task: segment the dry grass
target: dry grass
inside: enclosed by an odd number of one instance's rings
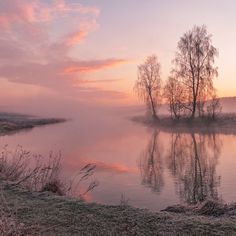
[[[14,151],[10,151],[6,145],[1,152],[0,161],[0,174],[2,179],[9,181],[16,185],[21,185],[28,189],[32,191],[40,191],[44,189],[44,187],[52,182],[59,181],[60,167],[61,169],[60,162],[61,158],[60,154],[54,156],[51,152],[49,156],[46,160],[41,155],[33,155],[29,152],[25,150],[19,145]]]
[[[39,226],[40,219],[40,213],[34,210],[33,220],[30,224],[26,224],[21,221],[21,213],[18,212],[20,206],[15,195],[15,201],[8,201],[9,196],[4,196],[6,192],[4,188],[10,188],[21,187],[23,191],[27,191],[42,194],[47,192],[61,196],[74,194],[79,189],[81,184],[85,181],[90,180],[94,173],[96,165],[92,164],[88,164],[82,168],[70,179],[66,179],[62,178],[61,154],[59,153],[55,155],[50,152],[48,159],[39,155],[34,155],[19,146],[13,151],[9,151],[8,146],[4,146],[0,155],[0,187],[2,182],[6,183],[0,191],[0,235],[18,236],[25,235],[44,235],[47,230],[58,226],[58,224],[54,224],[47,226]],[[84,191],[80,193],[79,198],[83,199],[86,194],[94,189],[98,185],[98,181],[91,181],[90,183]],[[31,211],[31,209],[26,207],[25,211]]]
[[[5,196],[4,197],[4,192],[2,189],[0,192],[0,198],[1,202],[0,207],[0,235],[9,236],[21,236],[26,235],[26,233],[29,229],[30,231],[30,227],[19,221],[16,216],[17,216],[17,208],[13,207],[10,207]]]
[[[62,178],[61,154],[59,153],[55,155],[51,152],[48,158],[43,157],[39,155],[34,155],[29,152],[25,150],[19,145],[14,151],[10,151],[6,145],[2,151],[0,155],[0,178],[6,181],[10,181],[10,184],[23,186],[27,190],[40,192],[47,191],[54,193],[58,195],[75,195],[75,192],[78,192],[82,182],[87,181],[94,173],[96,165],[92,164],[88,164],[79,170],[74,176],[69,179]],[[80,193],[79,197],[82,197],[99,185],[96,180],[90,182],[85,191]]]
[[[23,228],[24,235],[50,235],[56,236],[63,235],[236,235],[236,213],[230,215],[226,214],[216,217],[210,217],[196,212],[190,211],[186,213],[158,212],[154,213],[146,210],[137,209],[126,206],[106,206],[93,203],[88,203],[71,198],[47,193],[32,192],[26,191],[18,186],[11,185],[7,185],[3,182],[0,182],[8,203],[3,206],[1,201],[0,205],[7,212],[7,207],[15,209],[16,213],[12,218],[16,224],[17,228],[21,224]]]
[[[6,216],[6,215],[1,213],[0,220],[0,235],[6,235],[4,236],[11,235],[15,235],[17,236],[24,235],[25,231],[24,226],[24,224],[16,222],[16,220],[11,216]]]
[[[170,206],[162,211],[176,213],[181,213],[193,215],[200,215],[214,217],[228,216],[228,217],[232,216],[235,217],[236,215],[236,203],[228,204],[226,204],[220,201],[212,200],[208,199],[201,203],[194,205],[179,205]]]

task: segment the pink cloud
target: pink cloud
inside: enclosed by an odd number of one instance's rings
[[[100,11],[98,8],[94,7],[83,6],[83,5],[76,3],[67,3],[63,0],[55,0],[53,4],[49,4],[41,0],[9,0],[5,1],[0,1],[0,26],[4,29],[8,30],[12,27],[14,23],[32,23],[49,21],[50,20],[73,13],[78,14],[89,14],[98,17],[100,13]]]
[[[125,64],[125,60],[117,59],[112,59],[88,61],[73,61],[67,58],[62,61],[52,60],[46,64],[29,62],[25,62],[22,64],[13,65],[10,61],[14,55],[16,61],[21,55],[22,51],[13,51],[9,59],[8,65],[0,65],[0,76],[4,77],[13,82],[32,84],[36,84],[49,87],[59,86],[61,83],[63,87],[67,83],[73,81],[73,74],[79,72],[83,73],[87,72],[92,72],[109,68],[119,65],[121,62]],[[61,73],[60,74],[60,69],[64,67],[68,68]],[[74,70],[73,64],[77,65]],[[84,82],[81,80],[81,84]],[[74,85],[71,82],[70,85]]]
[[[6,30],[10,30],[15,23],[20,24],[32,24],[35,22],[43,20],[42,16],[46,13],[44,13],[45,10],[38,1],[17,0],[10,0],[6,1],[1,1],[0,4],[0,27],[1,27]]]
[[[91,80],[81,79],[79,81],[80,84],[93,84],[100,83],[104,83],[117,82],[122,80],[120,79],[105,79],[93,80],[89,79]]]
[[[78,32],[74,32],[70,35],[67,38],[65,43],[67,44],[65,45],[72,46],[78,44],[84,39],[87,37],[88,33],[88,31],[80,31]]]
[[[63,22],[65,30],[62,35],[58,35],[57,42],[52,42],[55,44],[60,44],[60,46],[67,48],[67,52],[73,46],[77,44],[87,37],[91,31],[94,31],[97,27],[97,21],[100,11],[97,7],[84,6],[80,4],[69,3],[63,0],[56,0],[49,3],[42,0],[9,0],[5,1],[0,1],[0,29],[2,29],[2,35],[4,32],[11,33],[15,39],[29,41],[36,43],[41,41],[50,42],[50,35],[56,31],[53,27],[55,26],[55,22],[63,18]]]
[[[130,63],[130,61],[129,60],[121,59],[106,59],[104,60],[98,60],[86,62],[83,62],[73,63],[73,65],[69,66],[64,68],[63,73],[64,74],[72,74],[80,72],[81,73],[89,73],[104,69],[111,68],[120,65]]]
[[[58,91],[79,97],[83,100],[90,100],[95,101],[96,99],[104,101],[108,98],[117,100],[126,98],[126,94],[116,91],[112,91],[95,87],[86,87],[86,79],[85,74],[102,70],[129,63],[128,60],[116,58],[110,59],[84,61],[77,58],[71,58],[70,53],[74,46],[87,38],[91,32],[95,30],[97,26],[97,19],[101,10],[95,7],[69,3],[63,0],[48,1],[38,0],[10,0],[0,1],[0,78],[6,79],[10,82],[36,85],[42,87],[46,87],[58,92]],[[60,29],[61,18],[63,21],[63,30]],[[99,83],[95,80],[90,83]],[[109,82],[104,80],[103,83]],[[83,73],[83,77],[79,76]]]
[[[74,11],[78,12],[82,14],[92,14],[99,17],[100,11],[97,7],[93,7],[83,6],[83,5],[78,3],[74,3],[70,4],[71,5],[66,4],[64,0],[55,0],[54,3],[55,3],[55,7],[57,10],[66,12],[67,11]]]
[[[0,75],[12,81],[26,82],[30,83],[38,78],[44,85],[44,79],[53,80],[58,80],[58,69],[69,66],[73,63],[69,56],[71,48],[87,37],[96,24],[96,19],[99,11],[96,7],[84,6],[80,4],[74,4],[66,2],[63,0],[55,0],[50,3],[40,0],[9,0],[7,1],[0,1],[0,26],[3,29],[0,33],[0,48],[2,53],[0,55]],[[55,24],[51,24],[50,20],[60,19],[62,16],[65,21],[70,27],[65,27],[65,31],[61,31],[61,34],[51,40],[50,35],[57,30]],[[32,77],[34,73],[44,74],[44,78],[39,79],[37,75]],[[86,18],[81,18],[81,15],[86,15]],[[75,21],[80,24],[72,25]],[[89,18],[86,14],[93,16]],[[41,69],[45,70],[40,73]]]

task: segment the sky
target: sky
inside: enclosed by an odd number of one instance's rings
[[[219,71],[219,76],[215,81],[216,86],[219,96],[236,96],[236,65],[236,46],[235,42],[236,30],[235,24],[236,20],[236,2],[232,0],[200,0],[196,1],[184,0],[125,0],[121,1],[95,0],[0,0],[0,109],[38,113],[50,113],[71,108],[71,110],[83,106],[103,107],[108,106],[123,106],[140,104],[133,91],[133,86],[137,76],[137,65],[143,62],[148,55],[156,54],[161,64],[161,74],[163,81],[167,79],[172,66],[171,62],[174,57],[177,44],[181,36],[195,25],[205,24],[212,35],[212,42],[219,51],[219,56],[216,61]]]

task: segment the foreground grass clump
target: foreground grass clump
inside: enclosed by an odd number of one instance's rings
[[[229,204],[225,204],[222,202],[214,200],[206,200],[205,202],[199,203],[195,205],[178,205],[170,206],[163,210],[163,211],[175,213],[181,213],[198,215],[211,216],[215,217],[226,216],[231,216],[235,217],[236,215],[236,205],[235,203]]]
[[[14,235],[18,236],[23,235],[31,235],[35,232],[40,235],[47,230],[38,225],[37,212],[34,216],[34,220],[29,224],[22,222],[21,213],[19,213],[18,196],[18,190],[26,196],[35,195],[39,196],[45,194],[45,196],[54,195],[63,196],[77,193],[78,199],[82,199],[89,192],[99,184],[95,181],[92,181],[87,188],[86,191],[81,192],[79,188],[82,181],[89,179],[93,174],[96,166],[92,164],[88,164],[78,171],[75,176],[69,180],[62,178],[61,169],[62,169],[61,162],[61,157],[60,153],[56,155],[50,154],[48,158],[44,158],[39,155],[34,155],[19,146],[13,151],[9,150],[8,146],[4,146],[0,155],[0,235]],[[6,189],[11,189],[14,196],[10,202]],[[27,198],[24,200],[27,202]]]
[[[80,185],[84,180],[88,180],[94,173],[96,165],[90,163],[86,165],[82,168],[73,176],[69,179],[65,179],[61,173],[62,167],[61,158],[61,154],[54,155],[53,153],[50,153],[48,158],[37,155],[32,154],[28,151],[24,150],[20,145],[14,150],[9,150],[7,144],[2,150],[0,157],[0,178],[4,181],[8,181],[12,185],[21,186],[29,191],[46,192],[44,191],[51,192],[58,195],[76,195],[81,198],[90,191],[98,185],[97,181],[91,181],[85,192],[80,192],[79,189]]]

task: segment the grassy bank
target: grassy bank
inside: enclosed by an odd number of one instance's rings
[[[0,135],[3,135],[16,132],[23,129],[29,129],[39,126],[45,125],[58,123],[66,121],[64,120],[66,119],[48,118],[40,118],[26,115],[7,113],[0,113]]]
[[[137,209],[126,206],[106,206],[93,203],[86,203],[82,201],[67,197],[61,197],[45,192],[43,193],[26,191],[22,188],[0,181],[1,193],[0,209],[2,213],[9,222],[14,222],[13,227],[11,227],[12,235],[236,235],[236,216],[235,211],[236,207],[230,207],[225,211],[221,211],[217,210],[219,216],[210,216],[209,212],[205,211],[204,207],[199,210],[186,209],[177,207],[167,209],[168,211],[153,213],[146,210]],[[210,211],[214,213],[213,209],[219,209],[211,204]],[[17,233],[13,234],[15,226]]]
[[[154,120],[149,117],[145,116],[140,116],[132,117],[131,120],[137,122],[141,123],[148,126],[154,127],[166,132],[173,132],[173,131],[186,133],[190,132],[199,133],[210,133],[215,132],[213,133],[232,134],[236,134],[236,114],[222,114],[215,119],[216,120],[208,119],[207,117],[203,118],[195,118],[194,120],[188,119],[182,119],[176,120],[172,119],[168,116],[160,116],[158,120]]]

